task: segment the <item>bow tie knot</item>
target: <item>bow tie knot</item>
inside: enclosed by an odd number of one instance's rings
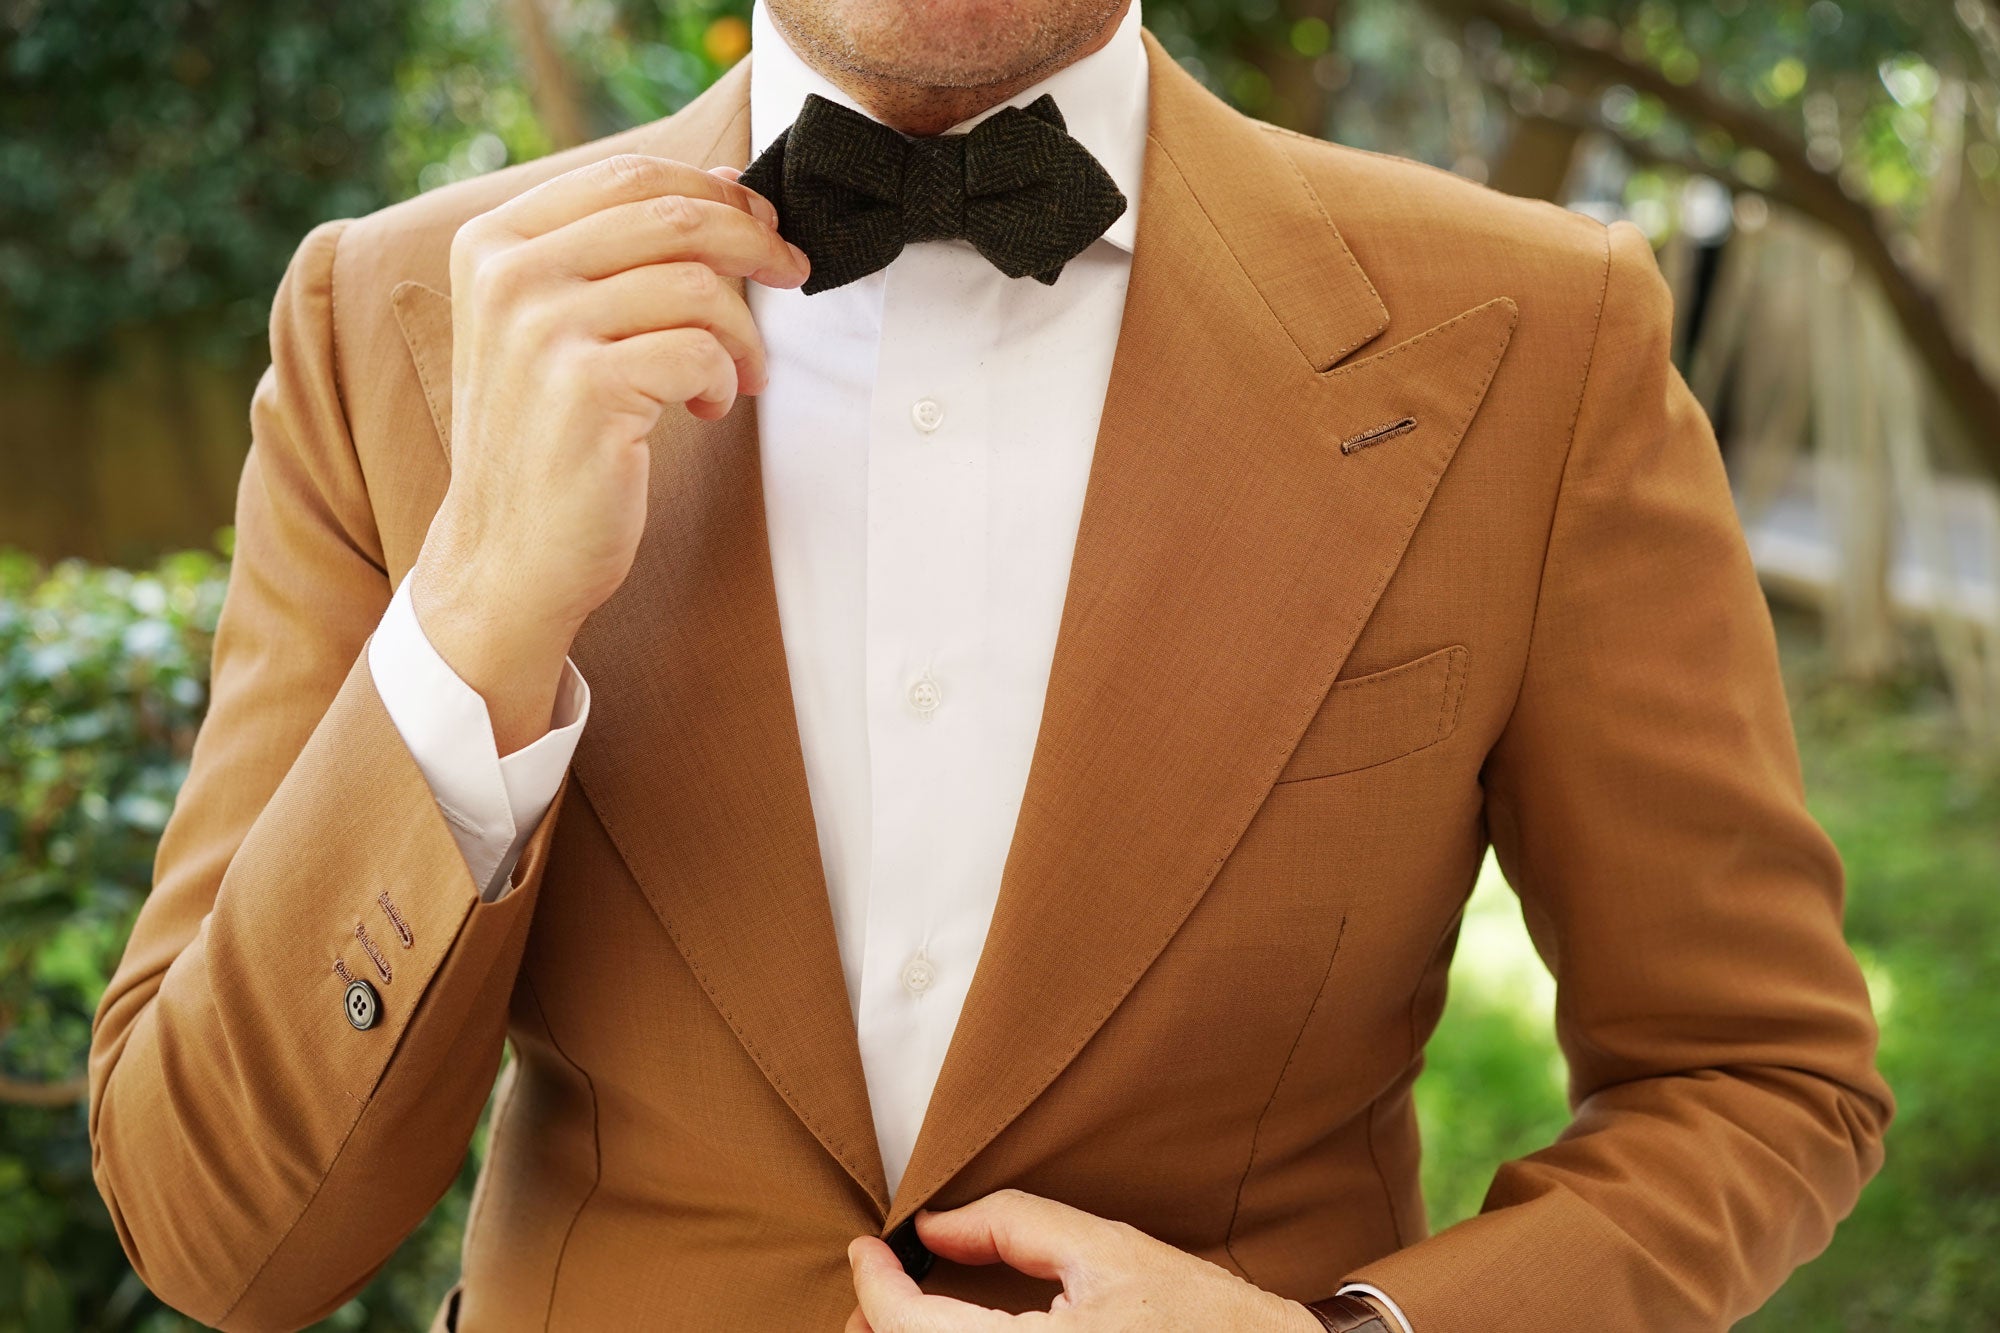
[[[906,243],[964,238],[1008,277],[1031,276],[1046,284],[1123,213],[1127,201],[1101,165],[1067,131],[1053,98],[1045,94],[1026,107],[1004,107],[966,133],[913,139],[840,104],[809,94],[797,119],[743,172],[740,182],[775,202],[783,236],[806,252],[814,270],[803,289],[808,294],[846,284],[888,265]]]
[[[965,136],[956,135],[913,140],[906,146],[899,199],[903,239],[904,243],[957,238],[965,234],[965,206],[968,193]]]

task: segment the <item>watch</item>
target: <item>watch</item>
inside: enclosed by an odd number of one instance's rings
[[[1386,1318],[1364,1301],[1354,1296],[1338,1295],[1306,1306],[1331,1333],[1395,1333]]]

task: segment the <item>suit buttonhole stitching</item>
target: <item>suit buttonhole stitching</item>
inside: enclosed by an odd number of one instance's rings
[[[1419,424],[1414,416],[1407,416],[1395,421],[1365,430],[1343,440],[1340,445],[1342,454],[1350,454],[1362,448],[1391,439],[1414,430]]]
[[[369,935],[363,922],[357,921],[354,927],[354,936],[360,943],[381,976],[384,984],[389,984],[392,979],[391,966],[386,957]]]
[[[403,948],[410,948],[413,944],[412,932],[386,891],[379,892],[376,900],[396,931]]]

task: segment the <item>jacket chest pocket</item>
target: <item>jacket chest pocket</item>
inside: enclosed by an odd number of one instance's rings
[[[1382,671],[1336,681],[1275,781],[1285,783],[1335,775],[1388,762],[1443,740],[1454,730],[1466,679],[1468,649],[1455,644]]]

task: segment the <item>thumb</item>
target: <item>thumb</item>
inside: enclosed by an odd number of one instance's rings
[[[1001,1262],[1030,1276],[1064,1282],[1067,1287],[1076,1273],[1116,1240],[1114,1224],[1058,1202],[1016,1190],[1002,1190],[955,1210],[917,1214],[917,1232],[928,1248],[941,1257],[961,1264],[980,1265]]]

